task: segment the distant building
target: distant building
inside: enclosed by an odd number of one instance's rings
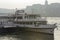
[[[46,0],[45,3],[46,7],[48,5],[48,1]]]

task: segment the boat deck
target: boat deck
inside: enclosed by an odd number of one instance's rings
[[[14,27],[18,27],[16,26],[20,27],[24,27],[33,28],[56,28],[56,25],[52,24],[42,25],[25,25],[19,24],[15,24],[11,22],[9,23],[4,23],[0,24],[0,28],[4,27],[5,28]]]

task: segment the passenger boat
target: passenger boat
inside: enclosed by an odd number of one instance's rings
[[[15,14],[14,14],[10,16],[8,16],[9,20],[8,19],[7,23],[4,24],[3,22],[2,26],[3,24],[2,28],[4,29],[8,29],[10,32],[11,29],[16,31],[16,32],[21,31],[26,31],[29,32],[27,31],[34,32],[39,32],[44,33],[53,34],[54,32],[54,28],[58,27],[55,25],[57,24],[47,24],[47,22],[46,18],[40,16],[42,15],[38,14],[29,14],[27,13],[23,10],[16,10]],[[18,30],[16,30],[16,29],[17,29]]]

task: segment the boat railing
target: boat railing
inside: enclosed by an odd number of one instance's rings
[[[18,20],[13,20],[16,21],[46,21],[46,19],[16,19]]]
[[[14,24],[20,27],[27,27],[38,28],[55,28],[57,26],[55,25],[50,24],[44,25],[28,25],[18,24]]]

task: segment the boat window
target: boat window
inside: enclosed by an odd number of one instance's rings
[[[22,17],[17,17],[17,19],[22,19]]]

